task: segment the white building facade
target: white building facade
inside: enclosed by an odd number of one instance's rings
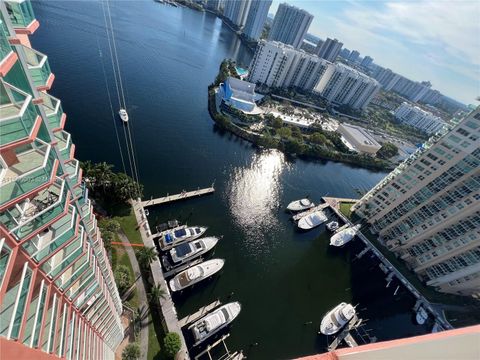
[[[278,41],[286,44],[291,45],[295,48],[299,48],[301,45],[304,38],[313,19],[313,15],[312,15],[306,11],[285,3],[279,4],[279,6],[274,18],[272,26],[270,30],[268,39],[274,41]]]
[[[330,102],[339,105],[348,105],[354,109],[364,109],[380,89],[380,84],[372,78],[352,68],[340,63],[335,64],[329,64],[323,75],[315,86],[313,90]]]
[[[272,0],[252,0],[248,14],[243,32],[247,37],[253,40],[258,40],[262,33],[264,26],[266,20],[268,15],[268,12],[272,3]]]
[[[245,25],[247,17],[251,4],[251,0],[226,0],[224,10],[224,16],[228,18],[233,24],[241,28]]]
[[[380,241],[389,249],[403,259],[414,272],[429,285],[443,292],[471,295],[480,293],[480,109],[477,109],[449,128],[445,127],[365,195],[353,208],[354,213],[363,218],[372,225],[372,230],[379,234]]]
[[[306,90],[312,90],[315,85],[323,75],[329,64],[327,61],[316,56],[294,48],[295,47],[274,41],[260,41],[258,45],[250,66],[250,71],[248,80],[253,83],[257,83],[266,85],[270,87],[297,87]]]
[[[444,127],[445,123],[442,119],[435,115],[416,106],[403,102],[395,111],[395,118],[403,123],[407,124],[416,128],[428,134],[432,134],[438,131]]]

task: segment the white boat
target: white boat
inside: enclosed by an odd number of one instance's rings
[[[306,198],[298,200],[289,203],[287,207],[287,210],[294,211],[300,211],[309,209],[315,206],[315,204],[308,199]]]
[[[127,123],[129,119],[127,111],[124,109],[120,109],[119,112],[118,111],[120,117],[123,122]]]
[[[422,307],[424,306],[420,306],[417,310],[416,315],[416,320],[417,324],[422,325],[425,323],[428,318],[428,314],[424,308]]]
[[[222,259],[212,259],[191,267],[179,273],[173,278],[169,282],[170,287],[172,291],[177,291],[182,290],[211,276],[221,270],[223,266],[225,261]]]
[[[339,226],[339,223],[335,221],[331,221],[333,222],[330,222],[326,224],[326,228],[330,231],[333,232],[337,230],[338,230]]]
[[[301,229],[306,230],[308,230],[318,226],[327,221],[328,219],[324,213],[320,210],[318,210],[301,218],[298,222],[297,226]]]
[[[322,320],[320,327],[320,333],[327,335],[331,335],[336,333],[342,329],[355,315],[355,308],[350,304],[343,302],[327,313]]]
[[[205,237],[185,243],[179,245],[171,249],[167,255],[162,256],[162,263],[167,271],[175,267],[192,260],[206,253],[212,249],[216,245],[220,238],[214,237]]]
[[[192,324],[188,328],[192,333],[195,342],[193,346],[198,345],[211,336],[227,326],[229,324],[237,317],[241,310],[241,304],[238,302],[232,302],[222,306],[206,315]]]
[[[331,237],[330,241],[330,245],[338,247],[345,245],[347,243],[352,240],[358,231],[360,229],[361,225],[355,225],[357,226],[349,227],[347,228],[338,232]]]
[[[168,250],[182,243],[197,239],[203,235],[207,231],[207,227],[195,226],[190,227],[183,227],[177,228],[167,231],[165,231],[159,240],[159,245],[162,251]]]

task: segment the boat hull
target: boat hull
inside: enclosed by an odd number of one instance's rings
[[[199,228],[201,232],[188,236],[187,236],[180,238],[174,238],[172,242],[167,242],[166,238],[168,233],[170,234],[174,231],[167,231],[158,241],[160,249],[163,251],[167,251],[179,245],[196,239],[201,237],[207,230],[209,228],[205,227],[182,227],[182,229]]]
[[[181,272],[174,277],[169,282],[170,289],[174,292],[183,290],[189,287],[206,279],[220,271],[223,268],[225,260],[221,259],[212,259],[191,267]],[[192,279],[187,282],[182,284],[181,278],[186,276],[190,270],[202,270],[202,275],[194,279]]]
[[[314,228],[320,225],[328,220],[328,218],[324,215],[322,211],[317,211],[313,213],[308,215],[307,215],[299,220],[297,225],[299,229],[305,230],[309,230]]]
[[[327,313],[323,318],[320,327],[320,332],[325,335],[332,335],[338,332],[352,319],[355,314],[355,312],[352,313],[351,317],[344,319],[346,320],[342,320],[337,316],[336,316],[338,312],[347,307],[354,309],[350,304],[341,303]],[[335,321],[331,320],[335,317]]]
[[[295,212],[307,210],[315,206],[315,204],[307,199],[300,199],[302,200],[297,200],[292,202],[288,204],[287,209],[287,210],[291,211],[295,211]]]

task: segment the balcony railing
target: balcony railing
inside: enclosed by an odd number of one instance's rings
[[[31,240],[26,242],[23,247],[32,257],[38,263],[69,241],[74,236],[77,222],[78,220],[78,216],[74,207],[70,204],[69,214],[61,218],[44,231],[36,236]]]
[[[50,146],[38,140],[34,144],[28,145],[27,149],[16,155],[17,161],[14,165],[8,167],[1,172],[0,179],[0,184],[1,188],[0,195],[0,206],[5,204],[47,183],[52,178],[52,174],[55,164],[55,158]]]
[[[57,140],[57,145],[56,145],[62,156],[63,160],[66,160],[70,158],[70,153],[72,144],[71,135],[65,131],[60,131],[55,133],[55,137]]]
[[[13,50],[8,40],[9,35],[2,18],[0,14],[0,64],[11,52],[12,54]]]
[[[48,127],[52,130],[57,129],[61,126],[61,122],[63,114],[63,111],[60,100],[50,95],[43,92],[39,92],[43,101],[42,106],[44,110],[47,117],[48,123]]]
[[[21,140],[28,137],[31,133],[38,115],[32,103],[32,96],[9,84],[4,82],[0,82],[0,146],[4,146],[13,142]]]
[[[50,278],[54,278],[61,273],[71,265],[84,252],[84,237],[79,235],[75,240],[65,247],[63,249],[42,265],[42,270],[47,273]],[[82,255],[87,257],[87,254]]]
[[[14,28],[25,28],[29,25],[35,20],[35,16],[30,2],[29,0],[17,0],[13,1],[13,0],[10,1],[6,0],[5,3],[10,19]]]
[[[35,86],[40,87],[45,87],[51,74],[51,71],[47,56],[38,51],[28,47],[24,46],[23,47],[26,57],[27,63],[27,67],[32,77]]]
[[[67,202],[67,192],[64,181],[57,178],[56,182],[46,189],[39,192],[36,196],[31,199],[27,199],[20,203],[18,203],[0,214],[0,221],[19,242],[27,236],[37,231],[53,220],[59,215],[64,212]]]

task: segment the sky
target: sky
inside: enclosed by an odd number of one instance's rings
[[[466,104],[479,104],[474,99],[480,95],[480,1],[448,0],[424,1],[420,0],[400,1],[371,1],[313,0],[308,1],[298,0],[273,0],[269,13],[275,13],[280,3],[285,2],[306,10],[315,16],[308,32],[323,38],[335,38],[344,43],[345,48],[358,50],[362,57],[368,55],[374,58],[374,62],[413,80],[420,81],[429,80],[433,87],[442,93]]]

